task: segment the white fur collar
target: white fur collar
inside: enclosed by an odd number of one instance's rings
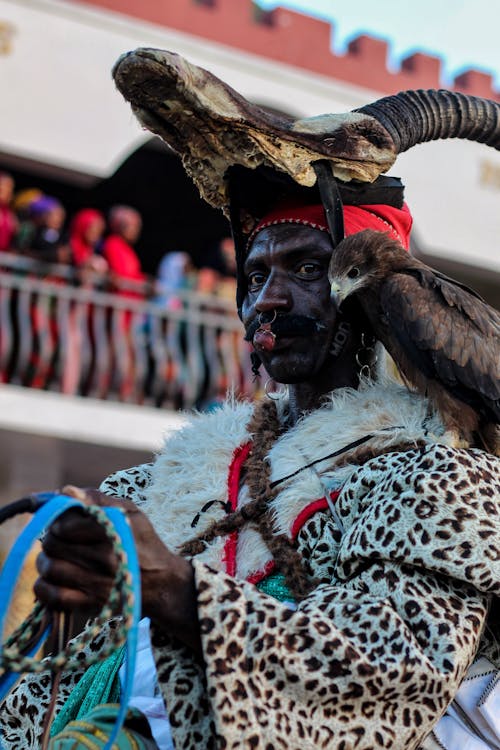
[[[213,413],[193,416],[188,424],[168,439],[161,453],[157,456],[152,472],[152,482],[147,492],[148,513],[156,530],[167,545],[173,549],[208,527],[212,521],[222,518],[226,512],[228,471],[235,450],[250,439],[247,428],[253,409],[252,404],[229,402]],[[323,407],[305,416],[276,442],[269,453],[271,465],[271,481],[280,480],[311,462],[345,447],[368,434],[374,435],[366,445],[379,449],[419,440],[428,442],[443,441],[443,428],[438,418],[426,419],[428,406],[424,399],[393,383],[384,382],[364,385],[360,390],[340,389],[331,394]],[[289,534],[297,515],[311,502],[324,496],[326,491],[341,486],[355,467],[348,464],[338,469],[335,458],[329,458],[283,482],[273,503],[276,531]],[[244,578],[262,569],[270,559],[270,554],[259,534],[252,530],[245,530],[238,536],[237,575]],[[219,538],[207,546],[200,559],[218,569],[224,568],[222,557],[226,540]],[[249,500],[246,489],[239,494],[239,505]],[[198,513],[200,518],[194,529],[191,524]],[[212,503],[206,512],[201,509],[208,503]]]
[[[346,464],[341,469],[337,465],[340,458],[344,464],[355,448],[347,449],[351,444],[368,435],[374,435],[364,446],[382,451],[388,447],[416,441],[435,442],[438,436],[443,436],[442,423],[437,416],[426,420],[429,405],[426,400],[391,382],[381,382],[374,384],[365,384],[358,390],[346,388],[333,391],[323,407],[305,416],[274,445],[270,452],[271,466],[271,481],[275,482],[294,473],[299,469],[322,457],[347,448],[339,457],[334,456],[316,464],[282,483],[282,489],[274,502],[276,521],[276,530],[282,533],[289,533],[292,525],[303,505],[301,498],[309,495],[314,486],[315,499],[324,496],[326,489],[339,488],[354,469],[353,465]]]
[[[166,545],[173,549],[207,528],[212,521],[223,518],[227,511],[221,505],[227,501],[227,477],[234,450],[249,439],[246,427],[253,410],[252,404],[229,402],[211,414],[195,414],[185,426],[168,438],[162,451],[157,457],[152,469],[152,482],[147,492],[148,514],[156,530]],[[203,554],[203,561],[221,568],[221,554],[225,540],[217,539]],[[219,502],[212,505],[208,511],[200,514],[198,523],[194,529],[191,525],[195,517],[206,504],[215,500]]]

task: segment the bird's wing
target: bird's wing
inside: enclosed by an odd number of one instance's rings
[[[484,300],[478,292],[473,289],[465,284],[442,273],[430,267],[428,267],[432,274],[439,279],[449,283],[453,286],[458,287],[467,292],[474,297],[484,302]]]
[[[485,406],[490,418],[500,422],[500,317],[497,312],[459,286],[429,274],[396,273],[389,276],[382,284],[380,290],[380,305],[388,324],[389,335],[394,337],[412,363],[426,376],[439,380],[452,394],[483,411]]]
[[[407,273],[414,275],[420,282],[423,287],[434,288],[443,299],[449,307],[455,307],[463,312],[484,336],[500,336],[500,313],[489,305],[473,290],[464,284],[430,268],[422,266],[414,269],[408,269]]]

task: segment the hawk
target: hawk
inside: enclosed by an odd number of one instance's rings
[[[335,249],[328,270],[332,299],[338,307],[349,295],[354,295],[363,310],[375,336],[384,346],[393,359],[402,378],[409,387],[427,396],[442,417],[445,427],[456,435],[459,444],[469,443],[477,433],[485,447],[493,452],[499,452],[500,392],[500,314],[468,287],[443,275],[407,253],[401,245],[383,232],[366,230],[343,239]]]

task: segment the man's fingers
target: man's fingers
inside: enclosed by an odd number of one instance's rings
[[[52,559],[65,560],[71,562],[75,561],[82,569],[98,571],[105,575],[114,576],[117,568],[117,559],[110,542],[104,537],[98,538],[77,533],[71,537],[69,542],[50,531],[43,540],[42,545],[43,554]],[[95,529],[104,535],[102,529]]]
[[[47,582],[44,578],[40,578],[35,582],[34,591],[37,598],[51,609],[61,611],[71,611],[78,610],[90,614],[96,614],[107,600],[107,596],[101,601],[97,600],[95,596],[91,598],[84,592],[71,588],[65,588]]]
[[[99,609],[108,600],[112,585],[112,580],[100,571],[85,570],[80,566],[66,560],[54,559],[41,552],[38,556],[36,562],[37,571],[40,575],[34,586],[35,595],[47,605],[60,609],[70,609],[74,606],[81,608],[90,608]]]
[[[86,592],[96,591],[101,588],[109,588],[116,568],[116,563],[111,570],[103,570],[102,563],[97,567],[93,567],[83,564],[80,557],[76,564],[71,560],[51,557],[43,551],[37,556],[36,563],[37,571],[44,580],[58,585],[71,587]]]
[[[42,550],[37,559],[37,568],[40,576],[34,587],[35,595],[47,606],[61,611],[80,610],[90,614],[99,611],[109,598],[118,565],[117,557],[103,527],[92,517],[85,513],[83,509],[76,507],[66,511],[52,523],[42,542]],[[100,507],[117,507],[129,512],[137,512],[136,506],[128,501],[124,502],[116,498],[110,497],[93,488],[81,488],[70,485],[66,485],[61,492],[78,500],[85,506],[96,505]]]
[[[61,540],[67,543],[100,543],[106,540],[106,535],[102,526],[93,518],[85,514],[77,508],[68,510],[60,516],[52,523],[46,536],[46,540]]]
[[[71,485],[66,485],[61,489],[61,494],[72,497],[81,501],[82,503],[87,504],[87,499],[86,497],[87,493],[85,489],[81,488]]]
[[[106,494],[94,488],[81,488],[71,485],[66,485],[61,489],[62,494],[71,496],[79,500],[86,505],[96,505],[102,507],[116,507],[121,508],[125,511],[137,512],[137,506],[130,500],[116,498]]]

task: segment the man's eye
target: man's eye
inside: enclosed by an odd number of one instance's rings
[[[303,263],[296,268],[296,272],[299,276],[307,278],[312,276],[316,274],[321,270],[321,266],[316,263]]]
[[[253,272],[248,275],[248,285],[249,289],[253,289],[263,285],[265,283],[266,277],[264,273],[260,272]]]

